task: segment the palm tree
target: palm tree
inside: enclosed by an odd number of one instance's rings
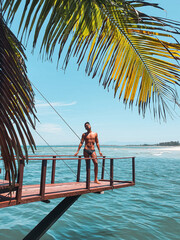
[[[1,154],[3,158],[6,172],[10,182],[9,181],[10,185],[14,183],[17,176],[17,168],[15,159],[14,154],[16,155],[17,160],[24,159],[24,155],[26,156],[25,158],[28,159],[28,153],[25,140],[26,138],[31,148],[33,149],[35,148],[35,144],[27,123],[27,119],[33,128],[34,124],[30,116],[31,113],[35,118],[34,109],[34,96],[32,88],[29,80],[26,73],[26,67],[24,61],[26,57],[24,53],[22,45],[15,36],[10,30],[5,23],[1,12],[0,14],[0,31],[1,35],[0,42],[0,140]],[[21,145],[24,145],[22,150]]]
[[[30,34],[34,31],[33,48],[39,39],[39,34],[45,26],[44,34],[41,44],[40,51],[42,55],[51,60],[55,47],[59,47],[58,58],[58,62],[61,56],[64,46],[68,44],[68,49],[64,59],[63,66],[65,70],[72,55],[77,57],[78,68],[84,59],[88,59],[85,70],[88,75],[99,76],[99,80],[105,88],[114,87],[114,96],[118,95],[119,98],[123,98],[123,102],[132,107],[135,101],[139,111],[144,117],[148,106],[153,109],[154,116],[160,119],[166,120],[167,113],[172,115],[172,104],[178,104],[178,96],[176,90],[176,85],[179,85],[179,67],[178,62],[180,58],[180,45],[177,41],[174,36],[180,33],[180,23],[172,20],[148,15],[142,12],[146,6],[162,9],[158,6],[160,5],[144,0],[42,0],[22,1],[20,0],[5,0],[3,6],[3,12],[6,13],[8,20],[13,21],[21,4],[25,4],[19,27],[19,32],[24,40],[28,39]]]

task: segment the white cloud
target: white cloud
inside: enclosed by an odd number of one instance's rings
[[[73,144],[77,144],[77,140],[74,136],[72,139],[72,134],[68,129],[64,129],[60,124],[55,124],[47,122],[45,123],[37,123],[36,130],[37,131],[33,131],[32,129],[32,132],[36,145],[54,145]]]
[[[39,132],[43,134],[45,133],[46,135],[47,133],[54,134],[58,134],[62,132],[62,131],[61,127],[57,124],[47,123],[42,123],[44,124],[40,124],[37,126],[38,132]]]
[[[77,103],[78,102],[74,101],[69,103],[59,102],[50,102],[50,104],[54,107],[58,107],[71,106],[77,104]],[[37,100],[36,102],[38,102],[34,105],[37,107],[48,107],[51,106],[47,103],[45,103],[42,101]]]

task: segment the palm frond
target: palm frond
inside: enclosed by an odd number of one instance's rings
[[[47,0],[31,1],[26,0],[25,6],[20,25],[22,29],[22,35],[28,33],[27,39],[33,28],[35,29],[33,46],[35,47],[38,39],[40,31],[45,24],[46,28],[41,47],[41,52],[46,55],[49,60],[52,56],[55,48],[59,44],[58,60],[61,57],[65,44],[69,43],[68,51],[65,57],[63,67],[66,68],[72,55],[78,57],[77,63],[79,67],[86,56],[87,58],[87,64],[85,69],[88,75],[92,74],[92,78],[99,74],[99,80],[106,89],[110,86],[114,87],[114,96],[118,94],[119,98],[123,98],[123,103],[133,106],[135,99],[139,110],[144,116],[148,105],[153,108],[154,116],[165,120],[167,111],[171,116],[171,103],[178,103],[178,98],[175,86],[179,84],[179,71],[180,47],[179,42],[175,40],[174,34],[180,34],[180,23],[175,21],[158,17],[150,16],[140,11],[143,7],[149,6],[161,9],[159,5],[145,0],[95,0],[91,1],[87,0],[70,0],[66,1],[60,0],[49,1]],[[13,18],[21,1],[20,0],[14,1],[9,1],[9,9],[8,16]],[[4,9],[8,8],[6,3]]]
[[[10,184],[14,183],[17,176],[17,164],[20,158],[28,160],[27,142],[33,151],[35,144],[27,123],[27,119],[34,128],[34,124],[30,116],[31,113],[35,118],[34,109],[34,94],[29,80],[27,76],[27,72],[24,60],[26,57],[24,53],[22,45],[10,30],[7,26],[3,19],[2,15],[0,13],[0,31],[1,35],[0,42],[0,139],[1,155],[2,155],[6,171],[9,173]],[[14,155],[16,155],[18,161],[16,162]],[[21,144],[24,148],[22,150]]]

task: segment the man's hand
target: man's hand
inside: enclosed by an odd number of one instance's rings
[[[100,152],[99,151],[100,156],[102,156],[104,155]]]
[[[77,156],[79,152],[77,152],[73,155],[76,156]]]

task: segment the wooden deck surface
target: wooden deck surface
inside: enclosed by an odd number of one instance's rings
[[[7,192],[3,193],[0,194],[0,208],[2,208],[19,204],[23,204],[33,202],[46,200],[64,197],[79,195],[86,194],[91,192],[96,193],[104,191],[131,186],[135,185],[134,184],[133,182],[126,182],[114,181],[114,185],[110,187],[110,181],[100,181],[100,184],[94,183],[95,182],[90,182],[90,189],[86,189],[86,182],[74,182],[64,183],[46,184],[45,187],[45,193],[43,197],[40,194],[40,185],[24,185],[22,189],[22,196],[20,202],[18,203],[15,197],[16,197],[16,191],[12,192],[11,196]],[[8,186],[8,185],[7,181],[4,181],[0,180],[0,188],[3,187]]]

